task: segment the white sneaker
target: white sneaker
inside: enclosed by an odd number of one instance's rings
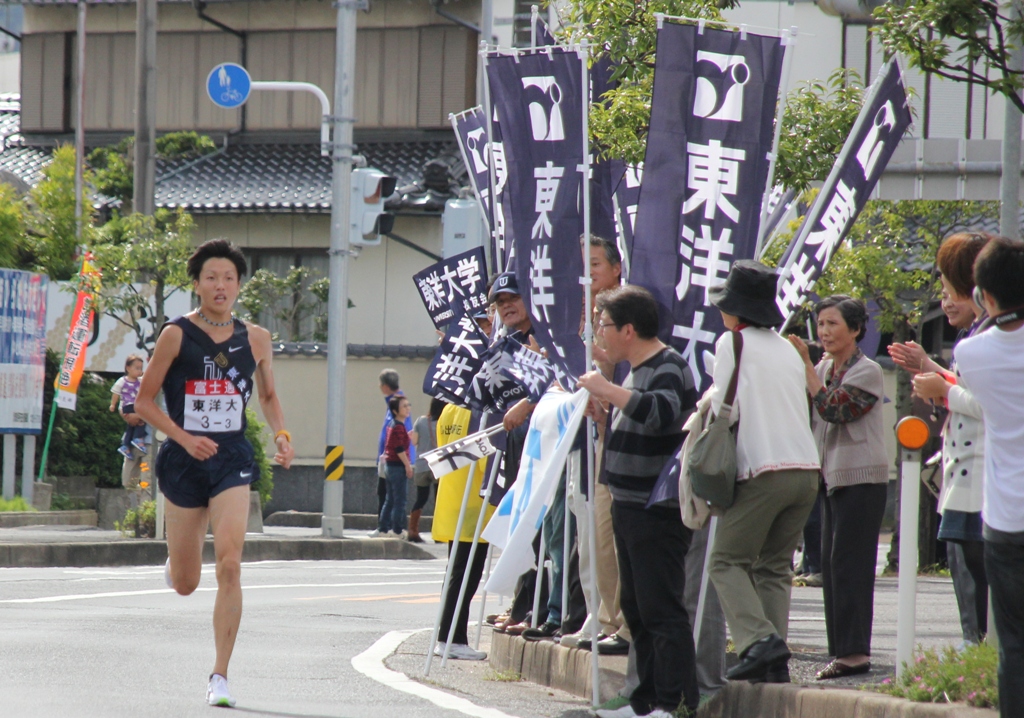
[[[375,529],[369,533],[367,537],[368,538],[377,538],[381,536],[382,535],[380,530],[379,529]]]
[[[165,563],[164,570],[164,576],[166,584],[169,588],[174,589],[174,586],[170,570],[170,561],[169,556]]]
[[[227,683],[227,679],[218,674],[213,674],[210,678],[207,691],[207,703],[212,706],[233,707],[236,705],[236,701],[230,694]]]
[[[452,644],[449,649],[448,655],[449,659],[480,661],[485,660],[487,656],[487,653],[475,650],[465,644]],[[439,642],[434,650],[434,656],[443,656],[444,646],[444,642]]]
[[[627,704],[615,710],[602,709],[597,709],[595,712],[599,718],[632,718],[637,715],[630,704]]]

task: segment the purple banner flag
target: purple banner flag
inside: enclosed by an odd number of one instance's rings
[[[701,391],[711,384],[701,357],[724,329],[719,313],[710,306],[707,290],[723,282],[734,260],[754,257],[762,198],[767,179],[775,113],[785,48],[780,38],[666,22],[658,32],[652,109],[630,266],[630,282],[650,289],[661,307],[661,336],[684,356]]]
[[[886,66],[868,92],[860,114],[829,175],[780,263],[781,268],[777,303],[787,322],[807,298],[816,281],[862,210],[892,155],[912,121],[902,76],[894,58]]]
[[[542,355],[523,345],[511,337],[506,337],[494,348],[502,353],[502,359],[500,371],[525,389],[530,402],[537,404],[555,379],[555,370],[551,363]]]
[[[508,191],[511,203],[511,228],[515,238],[516,272],[519,287],[530,313],[537,340],[557,367],[571,377],[585,372],[585,351],[580,335],[583,301],[581,281],[584,269],[580,236],[583,224],[578,199],[580,191],[584,141],[582,136],[583,62],[575,51],[547,50],[535,54],[489,55],[485,64],[494,105],[501,119],[508,169]]]
[[[475,310],[486,309],[488,302],[486,295],[486,262],[483,247],[478,247],[442,260],[413,275],[413,280],[430,317],[436,328],[441,329],[460,316],[467,313],[472,314]]]
[[[489,406],[478,399],[471,390],[474,378],[480,372],[487,352],[488,340],[472,318],[464,314],[449,324],[446,334],[435,353],[434,358],[425,375],[422,389],[424,393],[475,410],[489,410]]]
[[[628,280],[628,266],[632,253],[643,172],[643,164],[631,165],[617,160],[612,162],[612,177],[615,182],[614,195],[617,240],[624,263],[624,279]]]

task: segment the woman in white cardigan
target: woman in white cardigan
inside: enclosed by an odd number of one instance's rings
[[[930,359],[919,345],[908,342],[890,346],[889,352],[896,363],[914,375],[914,394],[924,399],[945,402],[949,412],[943,432],[943,482],[939,502],[939,510],[942,516],[938,538],[947,542],[947,552],[960,611],[964,643],[979,643],[987,631],[988,586],[983,557],[982,518],[984,459],[984,423],[980,405],[967,390],[958,385],[954,362],[952,375]],[[942,286],[942,307],[951,325],[959,330],[956,342],[973,335],[985,312],[971,299],[974,288],[973,266],[978,254],[992,237],[986,233],[956,233],[945,240],[939,250],[936,260]]]
[[[868,316],[863,302],[840,294],[823,299],[815,308],[818,336],[827,355],[816,367],[811,364],[806,345],[796,337],[789,338],[804,359],[807,389],[813,403],[812,422],[820,453],[826,496],[822,503],[822,576],[829,655],[836,658],[816,676],[820,681],[869,672],[878,535],[885,509],[890,460],[886,454],[882,413],[883,383],[881,367],[861,352],[856,343],[864,337]]]
[[[717,591],[740,662],[726,673],[730,680],[790,682],[786,641],[792,584],[791,560],[817,493],[819,461],[810,428],[800,357],[786,341],[770,328],[784,321],[775,303],[777,273],[756,261],[742,260],[733,264],[724,286],[711,289],[710,300],[720,311],[727,331],[717,342],[710,411],[719,413],[737,362],[732,343],[737,331],[742,339],[737,388],[729,421],[738,423],[736,452],[738,473],[733,504],[721,515],[710,559],[709,575]]]

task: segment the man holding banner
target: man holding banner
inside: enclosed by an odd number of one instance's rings
[[[580,377],[579,386],[590,391],[595,419],[600,422],[606,405],[613,406],[611,429],[606,439],[605,470],[613,500],[612,513],[621,588],[620,605],[633,637],[639,681],[630,698],[630,704],[617,710],[598,710],[600,718],[626,718],[637,715],[666,718],[682,704],[695,711],[699,702],[694,641],[683,599],[685,586],[685,559],[693,533],[683,525],[677,501],[647,506],[653,487],[666,462],[673,460],[683,439],[682,424],[695,407],[697,397],[692,374],[681,356],[658,339],[658,307],[652,295],[645,289],[628,285],[602,294],[597,303],[600,314],[598,326],[609,361],[627,361],[632,369],[621,387],[611,383],[599,372],[589,372]]]

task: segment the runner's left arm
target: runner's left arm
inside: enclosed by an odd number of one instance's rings
[[[272,358],[273,354],[270,335],[267,330],[252,324],[248,324],[250,344],[257,363],[255,377],[261,409],[271,429],[274,433],[277,450],[273,460],[285,468],[289,468],[294,458],[294,450],[287,435],[276,435],[286,428],[282,409],[276,391],[272,368]]]

